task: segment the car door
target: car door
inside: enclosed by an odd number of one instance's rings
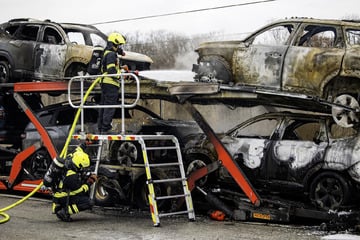
[[[51,26],[42,26],[42,33],[38,42],[37,43],[35,51],[34,63],[35,77],[39,79],[48,78],[54,78],[63,77],[64,75],[63,71],[65,63],[66,58],[67,46],[63,37],[55,27]]]
[[[359,56],[360,48],[360,27],[358,28],[353,27],[349,27],[345,29],[345,33],[346,37],[347,47],[343,63],[342,74],[340,75],[351,76],[358,76],[358,75],[360,68],[360,61],[358,60]]]
[[[341,65],[345,52],[343,35],[340,27],[332,25],[320,24],[315,24],[304,24],[300,27],[293,44],[289,48],[284,62],[283,85],[283,89],[292,92],[299,92],[311,95],[322,96],[321,92],[326,82],[335,76],[338,75],[341,68]]]
[[[266,88],[277,89],[281,89],[281,81],[282,67],[285,55],[288,48],[291,37],[295,27],[294,24],[287,24],[282,25],[280,24],[271,26],[258,32],[251,36],[235,50],[233,58],[233,73],[235,78],[235,82],[248,84],[249,85],[260,86]]]
[[[9,41],[9,52],[14,61],[13,71],[20,72],[22,73],[22,76],[33,76],[34,63],[33,58],[36,45],[36,41],[38,37],[40,26],[36,24],[24,24],[19,27],[13,35],[14,39]]]
[[[263,175],[265,175],[268,180],[273,181],[273,184],[278,184],[282,182],[285,185],[292,183],[296,185],[300,185],[308,170],[317,164],[323,161],[326,147],[328,146],[328,140],[325,125],[322,121],[298,119],[286,119],[282,124],[279,133],[278,138],[273,140],[270,146],[266,161],[267,165],[263,170]]]
[[[243,123],[229,131],[221,140],[229,152],[248,178],[255,184],[261,177],[261,170],[267,155],[267,147],[270,141],[271,137],[278,127],[279,121],[276,117],[274,118],[267,118],[251,119],[247,122]],[[230,175],[225,171],[221,174],[231,179]]]

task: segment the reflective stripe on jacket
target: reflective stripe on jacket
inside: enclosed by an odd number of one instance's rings
[[[54,194],[54,198],[61,198],[69,196],[73,196],[77,195],[81,193],[85,193],[89,191],[89,186],[86,184],[82,183],[80,178],[78,174],[74,171],[72,170],[68,170],[65,178],[59,185],[60,191]]]
[[[108,50],[106,50],[104,54],[103,61],[102,65],[103,75],[112,74],[118,74],[120,73],[119,62],[116,52]],[[110,84],[120,87],[120,84],[116,77],[109,77],[105,76],[102,80],[102,83]]]

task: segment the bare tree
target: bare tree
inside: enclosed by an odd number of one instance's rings
[[[194,51],[201,41],[205,39],[211,39],[212,34],[202,35],[190,37],[184,35],[166,31],[155,31],[142,34],[138,32],[130,33],[126,34],[127,41],[126,50],[137,52],[150,56],[153,60],[152,69],[183,69],[190,70],[192,64],[196,62],[196,55]]]

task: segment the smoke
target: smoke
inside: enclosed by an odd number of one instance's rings
[[[192,65],[196,63],[198,55],[198,54],[193,51],[188,51],[190,52],[186,52],[183,54],[179,55],[175,58],[174,69],[177,70],[190,70],[192,69]]]

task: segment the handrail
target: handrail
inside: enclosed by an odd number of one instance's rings
[[[81,132],[84,132],[84,124],[83,109],[88,108],[121,108],[122,129],[121,130],[122,134],[126,133],[125,132],[125,108],[131,108],[135,107],[140,99],[140,83],[139,79],[135,74],[131,73],[123,73],[119,74],[98,75],[80,76],[76,76],[70,79],[68,85],[68,101],[70,105],[74,108],[81,109]],[[95,81],[99,81],[99,79],[105,77],[111,77],[118,78],[120,82],[120,89],[121,93],[120,96],[121,100],[121,104],[109,105],[85,105],[86,99],[84,99],[84,80],[88,81],[93,79]],[[135,80],[136,84],[136,97],[133,102],[129,104],[125,104],[125,77],[128,76]],[[80,82],[80,100],[81,100],[79,105],[73,104],[71,97],[71,91],[73,82]]]

